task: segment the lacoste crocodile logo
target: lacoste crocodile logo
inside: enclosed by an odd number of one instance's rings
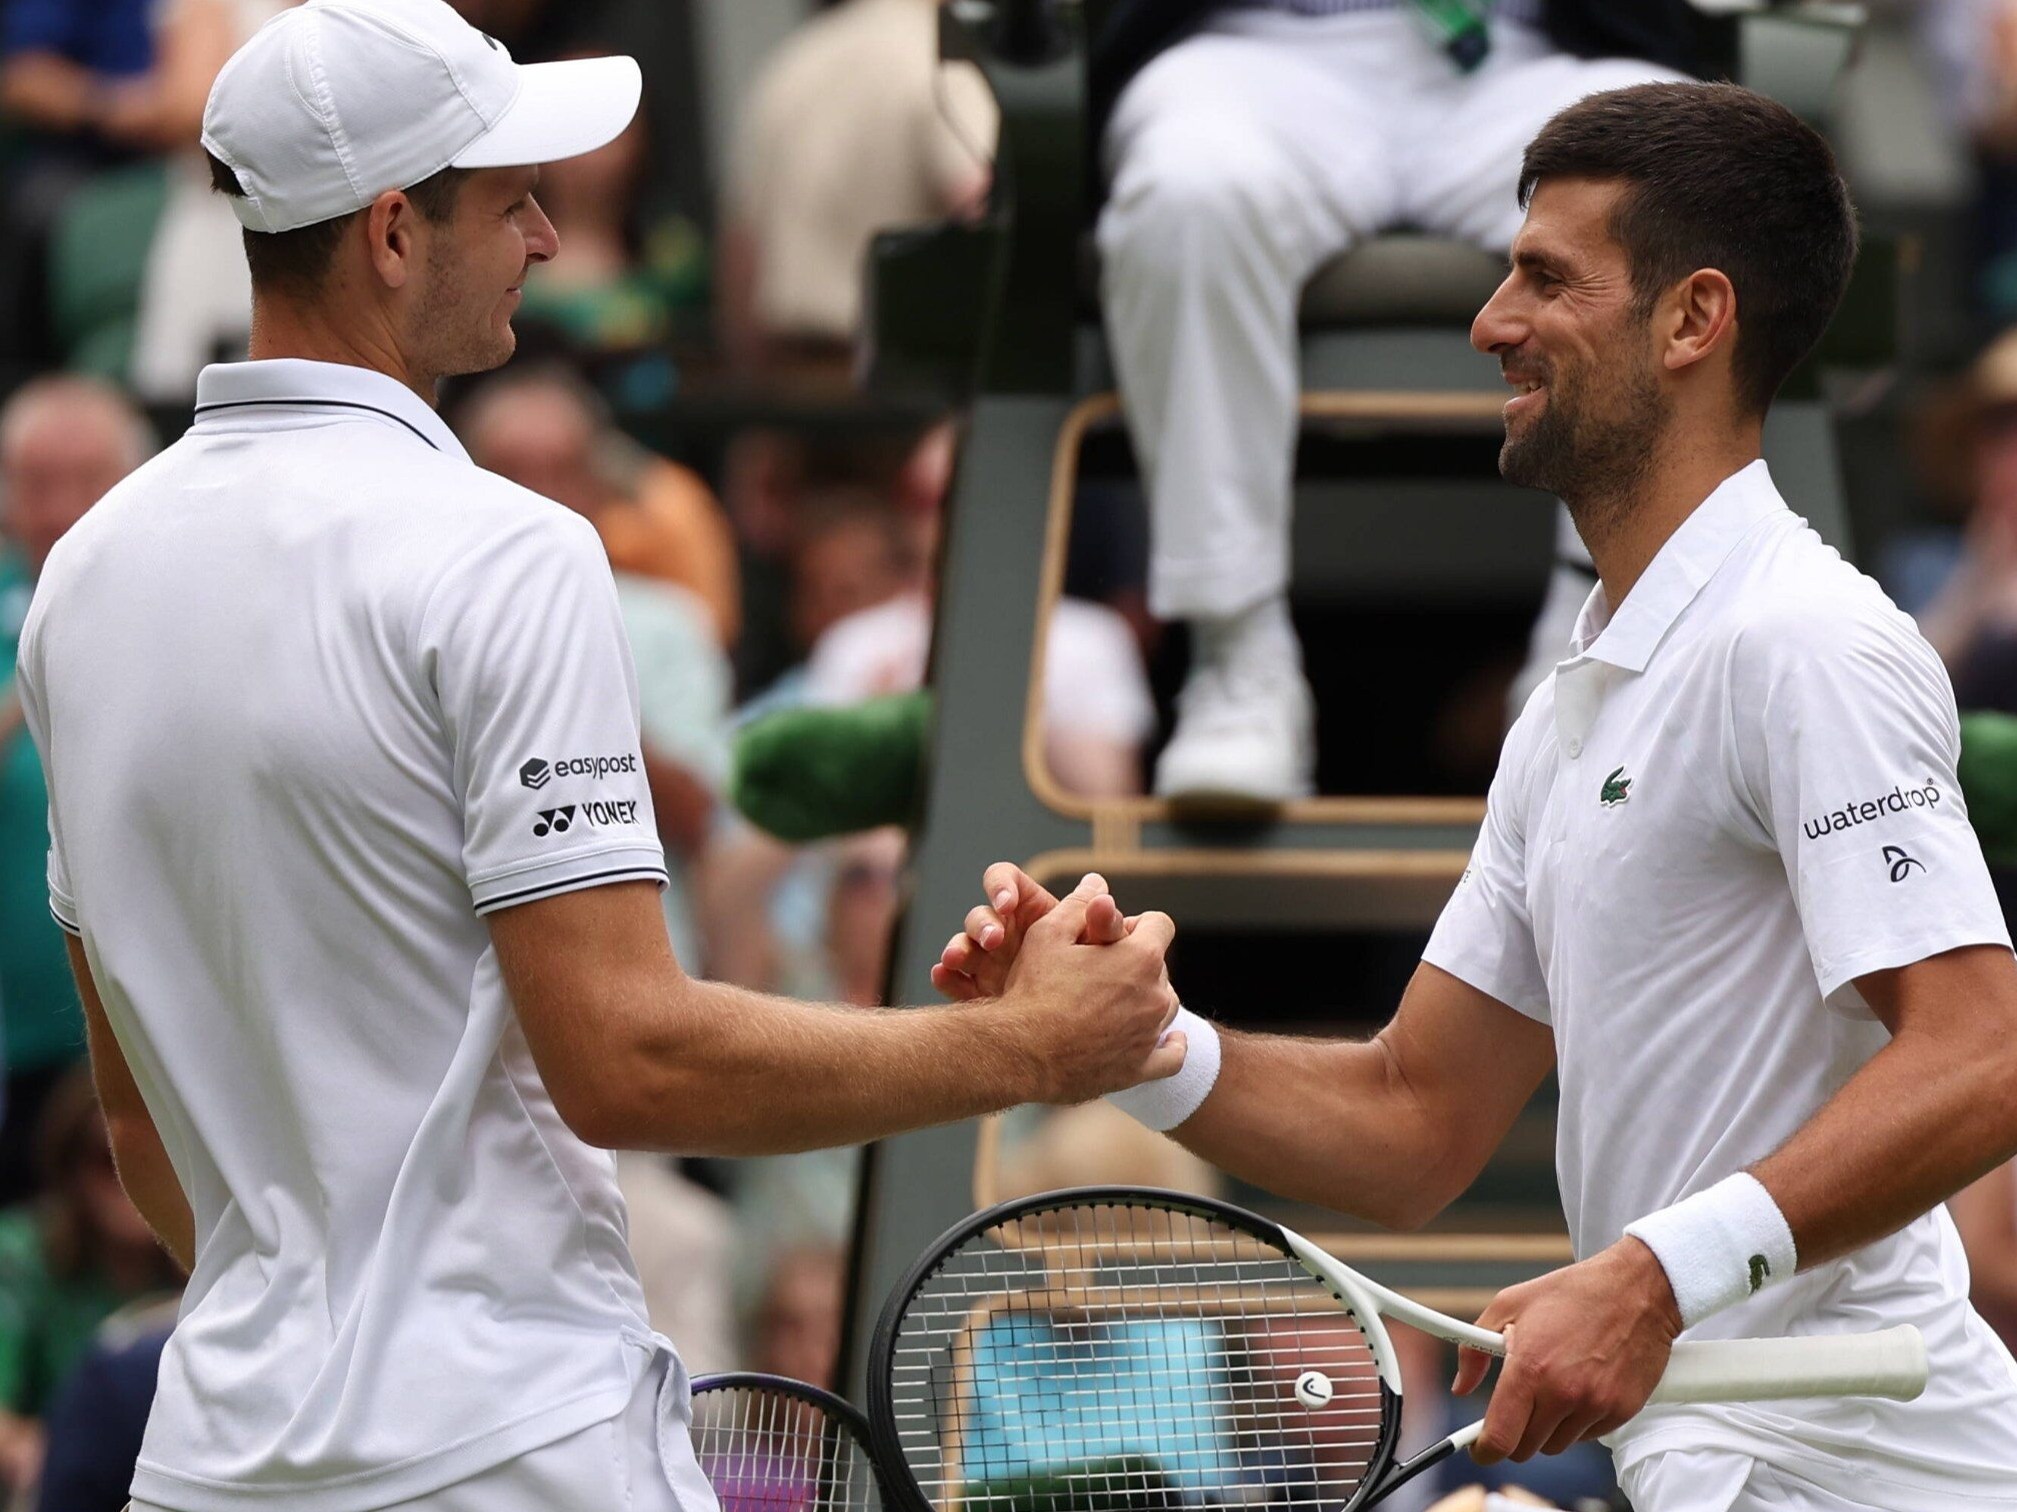
[[[1600,794],[1600,803],[1606,807],[1615,807],[1628,801],[1634,779],[1624,775],[1626,769],[1621,765],[1604,780]]]
[[[1760,1291],[1772,1272],[1768,1258],[1762,1254],[1753,1254],[1749,1260],[1750,1293],[1755,1294]]]

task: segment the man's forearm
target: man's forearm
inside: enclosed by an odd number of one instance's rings
[[[1434,1168],[1444,1161],[1437,1130],[1401,1074],[1390,1048],[1381,1040],[1348,1043],[1221,1031],[1222,1061],[1218,1081],[1198,1112],[1169,1132],[1178,1142],[1223,1170],[1289,1198],[1317,1204],[1391,1228],[1417,1228],[1454,1197]]]
[[[176,1174],[152,1123],[136,1124],[115,1125],[112,1132],[114,1160],[123,1189],[162,1244],[185,1273],[194,1269],[193,1214]]]
[[[2017,1153],[2017,1127],[2013,1127],[2009,1045],[1959,1045],[1950,1037],[1907,1029],[1861,1069],[1790,1141],[1751,1169],[1786,1215],[1802,1269],[1841,1256],[1891,1234]]]
[[[194,1267],[194,1236],[192,1211],[127,1061],[111,1029],[81,941],[66,934],[65,943],[85,1019],[87,1043],[94,1085],[105,1121],[119,1178],[126,1195],[185,1273]]]
[[[691,998],[675,1013],[646,1009],[633,1038],[632,1072],[610,1088],[611,1106],[590,1117],[596,1142],[679,1153],[741,1156],[788,1152],[856,1143],[988,1113],[1045,1096],[1044,1070],[1018,1042],[1011,1021],[991,1005],[893,1010],[861,1009],[771,997],[720,983],[691,980],[684,985]]]

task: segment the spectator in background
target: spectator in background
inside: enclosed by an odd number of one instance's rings
[[[124,1512],[156,1386],[161,1356],[175,1321],[179,1298],[137,1302],[107,1319],[50,1410],[47,1420],[47,1453],[35,1501],[35,1512]]]
[[[252,291],[239,222],[224,199],[213,191],[209,167],[199,142],[205,103],[223,63],[263,24],[299,0],[163,0],[156,19],[157,81],[150,118],[142,125],[151,146],[170,154],[168,193],[148,253],[129,377],[136,394],[149,403],[180,404],[192,399],[199,370],[210,362],[242,358],[249,334]]]
[[[641,111],[624,133],[601,149],[543,168],[537,196],[567,246],[567,256],[540,270],[527,284],[520,318],[555,328],[575,351],[597,356],[664,347],[671,340],[680,312],[705,308],[705,251],[697,228],[687,217],[656,213],[641,197],[647,174],[650,135],[648,117]],[[567,56],[600,56],[615,49],[595,45]]]
[[[0,1212],[0,1484],[18,1493],[38,1479],[45,1449],[43,1418],[108,1317],[138,1299],[179,1291],[183,1279],[119,1184],[106,1131],[86,1070],[80,1066],[68,1073],[47,1102],[36,1134],[43,1193],[34,1204]]]
[[[0,407],[0,664],[7,681],[0,683],[0,1009],[4,1009],[4,1050],[8,1076],[4,1120],[0,1120],[0,1204],[20,1199],[31,1188],[31,1135],[41,1102],[64,1072],[84,1055],[83,1021],[60,932],[46,912],[47,795],[40,764],[22,719],[12,682],[19,636],[37,578],[51,549],[100,497],[149,456],[154,444],[144,421],[117,389],[75,376],[32,380]]]
[[[10,0],[0,11],[0,110],[11,123],[29,133],[39,147],[70,150],[82,161],[97,164],[131,147],[152,113],[150,0]]]
[[[753,1369],[833,1390],[836,1383],[840,1331],[845,1295],[845,1258],[840,1248],[802,1244],[778,1250],[768,1269],[751,1318],[749,1357]]]
[[[618,429],[602,397],[571,371],[558,365],[520,371],[485,382],[461,408],[461,424],[483,448],[482,465],[580,513],[594,524],[617,573],[681,587],[702,606],[716,642],[724,649],[733,644],[739,628],[740,608],[734,542],[725,516],[699,475],[649,451]]]
[[[718,315],[723,346],[741,371],[771,378],[802,372],[845,378],[861,322],[863,265],[871,237],[880,230],[967,213],[979,207],[988,186],[997,123],[992,98],[970,64],[941,65],[936,38],[938,0],[844,0],[806,23],[767,63],[745,108],[733,157],[717,267]]]
[[[149,15],[152,0],[6,0],[0,7],[0,125],[12,138],[0,178],[0,351],[11,361],[49,362],[55,357],[53,333],[48,322],[44,263],[49,237],[68,198],[96,172],[147,147],[146,128],[156,111]]]
[[[1921,630],[1948,667],[1960,709],[1990,709],[2017,715],[2017,331],[1994,342],[1979,358],[1970,376],[1964,444],[1971,464],[1972,501],[1960,561],[1930,605],[1918,615]]]
[[[1912,8],[1940,78],[1938,97],[1949,113],[1949,124],[1972,149],[1978,176],[1975,206],[1978,267],[1974,303],[1994,328],[2017,320],[2017,4],[2011,0],[1924,0]]]
[[[578,512],[596,526],[611,557],[623,619],[637,671],[646,775],[666,854],[669,884],[662,895],[675,954],[696,971],[706,969],[690,901],[692,874],[709,842],[718,794],[726,776],[731,675],[721,643],[722,598],[710,604],[683,584],[714,581],[714,567],[687,561],[679,553],[691,541],[697,553],[710,549],[719,519],[709,498],[686,491],[687,474],[631,443],[610,424],[591,391],[562,373],[535,371],[498,378],[481,387],[462,410],[460,431],[474,462]]]

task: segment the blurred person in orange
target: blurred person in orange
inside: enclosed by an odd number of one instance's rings
[[[733,645],[741,619],[733,535],[716,499],[698,474],[644,448],[617,427],[607,404],[587,382],[565,367],[553,364],[487,381],[463,408],[460,425],[483,466],[575,510],[595,526],[615,571],[681,586],[704,606],[719,645]]]

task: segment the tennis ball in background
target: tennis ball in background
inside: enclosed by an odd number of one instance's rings
[[[1329,1377],[1318,1370],[1306,1370],[1298,1376],[1294,1388],[1298,1401],[1308,1408],[1319,1408],[1329,1403],[1333,1395],[1333,1386]]]

